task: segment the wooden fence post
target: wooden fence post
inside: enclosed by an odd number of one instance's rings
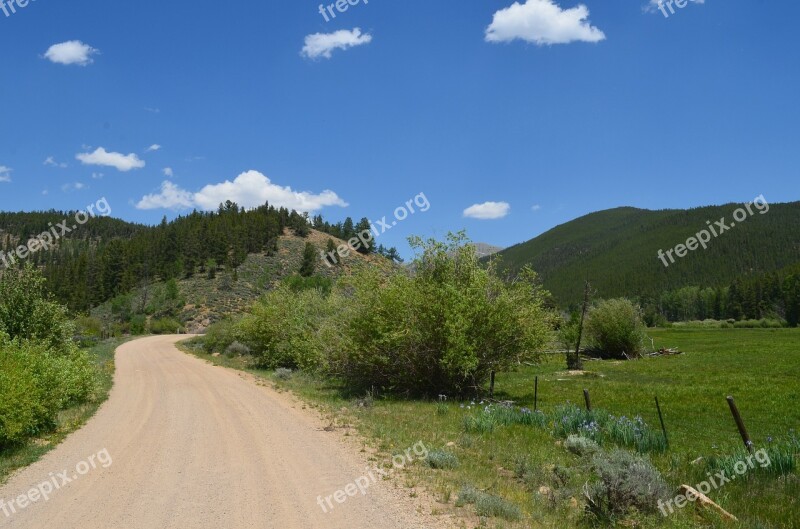
[[[538,376],[536,376],[535,379],[535,384],[534,403],[534,411],[538,411]]]
[[[727,400],[738,429],[744,443],[749,452],[753,453],[754,450],[752,442],[734,400],[733,396],[727,396]]]
[[[591,402],[589,392],[587,388],[583,390],[586,406],[587,411],[591,411]]]
[[[669,443],[668,436],[663,417],[661,409],[659,403],[657,395],[655,397],[655,402],[657,409],[658,414],[666,444],[667,447],[669,447]]]

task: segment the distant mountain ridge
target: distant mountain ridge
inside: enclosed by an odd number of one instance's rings
[[[596,212],[558,226],[533,239],[501,251],[494,258],[501,259],[501,266],[515,271],[527,264],[531,264],[561,305],[578,303],[581,298],[584,281],[588,278],[600,297],[628,296],[632,297],[649,296],[686,286],[723,286],[738,277],[776,271],[800,261],[800,202],[770,204],[767,213],[756,211],[737,224],[731,216],[742,204],[729,204],[682,210],[651,210],[623,207]],[[698,248],[679,259],[673,252],[675,262],[665,267],[657,252],[672,249],[722,218],[736,224],[708,242],[705,250]]]

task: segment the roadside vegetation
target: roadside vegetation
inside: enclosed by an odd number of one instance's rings
[[[410,399],[394,396],[354,395],[343,381],[289,369],[272,370],[255,367],[250,356],[208,355],[199,342],[186,347],[193,353],[218,364],[249,371],[272,382],[280,390],[291,390],[327,415],[337,428],[361,432],[379,449],[378,459],[423,440],[434,455],[428,463],[411,466],[401,483],[410,488],[427,490],[436,499],[435,512],[454,514],[465,520],[465,527],[596,527],[613,526],[687,528],[691,527],[800,528],[798,457],[800,450],[797,429],[800,419],[796,406],[796,382],[800,377],[797,347],[800,331],[789,329],[666,329],[648,331],[656,348],[676,347],[686,354],[626,361],[608,360],[587,361],[583,375],[565,371],[563,355],[542,354],[539,363],[497,375],[495,397]],[[729,393],[735,396],[757,449],[766,449],[773,465],[757,468],[709,493],[708,497],[739,518],[739,523],[729,523],[713,512],[690,505],[664,517],[656,500],[673,498],[681,484],[693,486],[724,467],[731,473],[734,464],[747,456],[724,397]],[[665,446],[653,398],[659,396],[669,436],[669,447]],[[587,412],[583,403],[583,388],[592,395],[593,412]],[[534,411],[534,377],[539,377],[538,397]],[[765,389],[763,380],[774,381]]]
[[[186,348],[218,364],[251,371],[299,394],[328,414],[336,428],[355,428],[372,440],[385,456],[421,440],[432,449],[430,461],[413,467],[404,479],[406,486],[426,488],[437,500],[437,512],[450,512],[486,527],[634,526],[639,527],[729,527],[718,514],[691,506],[663,516],[658,502],[673,499],[680,484],[694,484],[746,457],[724,397],[735,394],[757,447],[766,449],[774,464],[768,472],[760,468],[708,495],[739,517],[741,527],[796,527],[800,522],[796,500],[800,487],[795,459],[800,447],[795,429],[800,415],[792,407],[798,373],[796,329],[645,329],[643,311],[629,299],[599,300],[588,309],[583,338],[587,355],[583,371],[566,371],[564,349],[575,348],[576,319],[562,320],[552,308],[551,299],[530,270],[501,280],[492,266],[482,268],[462,235],[452,235],[447,243],[414,241],[418,254],[410,272],[400,269],[392,276],[357,273],[320,288],[298,280],[291,289],[287,283],[258,301],[245,316],[220,322]],[[664,347],[686,352],[653,358],[643,353]],[[663,434],[653,397],[660,399],[669,436]],[[490,372],[496,372],[494,394],[489,391]],[[583,389],[591,395],[592,409],[586,409]],[[764,392],[763,380],[775,382]]]
[[[68,317],[66,309],[47,296],[42,275],[30,266],[22,269],[6,271],[0,283],[0,481],[4,480],[10,472],[37,459],[91,416],[110,391],[113,372],[113,351],[118,342],[105,342],[89,350],[81,348],[73,339],[75,327]]]

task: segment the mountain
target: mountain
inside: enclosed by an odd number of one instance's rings
[[[485,243],[477,242],[472,244],[473,245],[479,258],[487,257],[495,254],[503,250],[503,248]]]
[[[724,286],[739,278],[777,271],[800,261],[800,202],[779,204],[750,204],[751,215],[741,204],[729,204],[684,210],[651,210],[623,207],[593,213],[556,227],[533,239],[503,250],[492,259],[500,259],[501,267],[516,271],[528,263],[539,273],[546,288],[551,291],[562,306],[578,303],[582,297],[584,281],[588,278],[598,296],[606,298],[618,296],[646,297],[687,286]],[[679,258],[673,250],[674,263],[664,254],[667,265],[659,258],[659,249],[665,253],[702,231],[711,232],[712,227],[716,236],[708,234],[707,250],[700,247]],[[738,222],[733,217],[735,211],[742,221]]]

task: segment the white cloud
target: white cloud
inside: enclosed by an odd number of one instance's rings
[[[505,202],[493,202],[489,201],[481,204],[475,204],[465,209],[463,213],[464,217],[485,220],[499,219],[507,216],[510,211],[510,205]]]
[[[152,209],[187,209],[194,206],[194,201],[191,193],[180,188],[170,181],[164,181],[161,185],[160,192],[144,196],[136,205],[137,209],[147,210]]]
[[[492,23],[487,27],[485,38],[487,42],[508,42],[519,39],[539,45],[564,44],[577,41],[590,42],[599,42],[606,38],[602,31],[588,22],[589,10],[583,3],[571,9],[562,9],[552,0],[526,0],[524,4],[517,2],[506,8],[498,11],[494,14]]]
[[[68,167],[68,164],[64,162],[57,162],[54,158],[53,156],[48,156],[43,163],[43,165],[48,166],[56,167],[60,168],[64,168]]]
[[[174,175],[173,169],[170,167],[165,167],[163,170],[163,174],[167,177],[173,177]]]
[[[158,208],[183,209],[194,207],[204,210],[214,210],[223,202],[230,200],[245,208],[254,208],[269,202],[270,205],[311,213],[328,206],[348,207],[348,205],[333,191],[325,190],[318,194],[305,191],[296,191],[287,186],[280,186],[271,182],[269,178],[257,171],[252,170],[241,174],[232,181],[228,181],[218,184],[205,185],[199,192],[193,193],[187,191],[168,181],[163,182],[159,193],[144,196],[135,207],[139,209],[154,209]]]
[[[78,182],[74,182],[76,183],[68,183],[61,186],[62,191],[65,192],[76,191],[84,189],[86,187],[85,184]]]
[[[541,205],[537,204],[536,204],[531,207],[532,211],[537,211],[541,210]]]
[[[45,52],[44,57],[54,63],[68,65],[76,64],[81,66],[85,66],[93,62],[92,55],[99,53],[98,50],[78,40],[74,40],[53,45]]]
[[[107,152],[103,147],[98,147],[93,153],[80,153],[76,155],[76,159],[87,165],[91,165],[108,166],[113,167],[122,172],[126,172],[135,169],[143,168],[145,164],[144,160],[139,159],[137,155],[132,153],[127,155],[115,152]]]
[[[300,54],[313,60],[320,57],[331,58],[333,51],[337,49],[347,49],[352,47],[370,43],[373,39],[369,33],[363,35],[359,27],[352,30],[341,30],[331,33],[318,33],[309,35],[305,37],[305,44]]]
[[[0,182],[5,182],[3,183],[11,182],[11,178],[10,174],[12,171],[12,169],[8,167],[1,165],[0,166]]]
[[[104,177],[104,173],[97,172],[93,172],[91,176],[94,179],[101,179]]]
[[[144,107],[144,110],[151,113],[157,114],[161,112],[162,111],[158,108],[148,107]]]
[[[159,150],[162,148],[161,145],[157,144],[154,144],[152,145],[146,149],[146,152],[154,152]]]

